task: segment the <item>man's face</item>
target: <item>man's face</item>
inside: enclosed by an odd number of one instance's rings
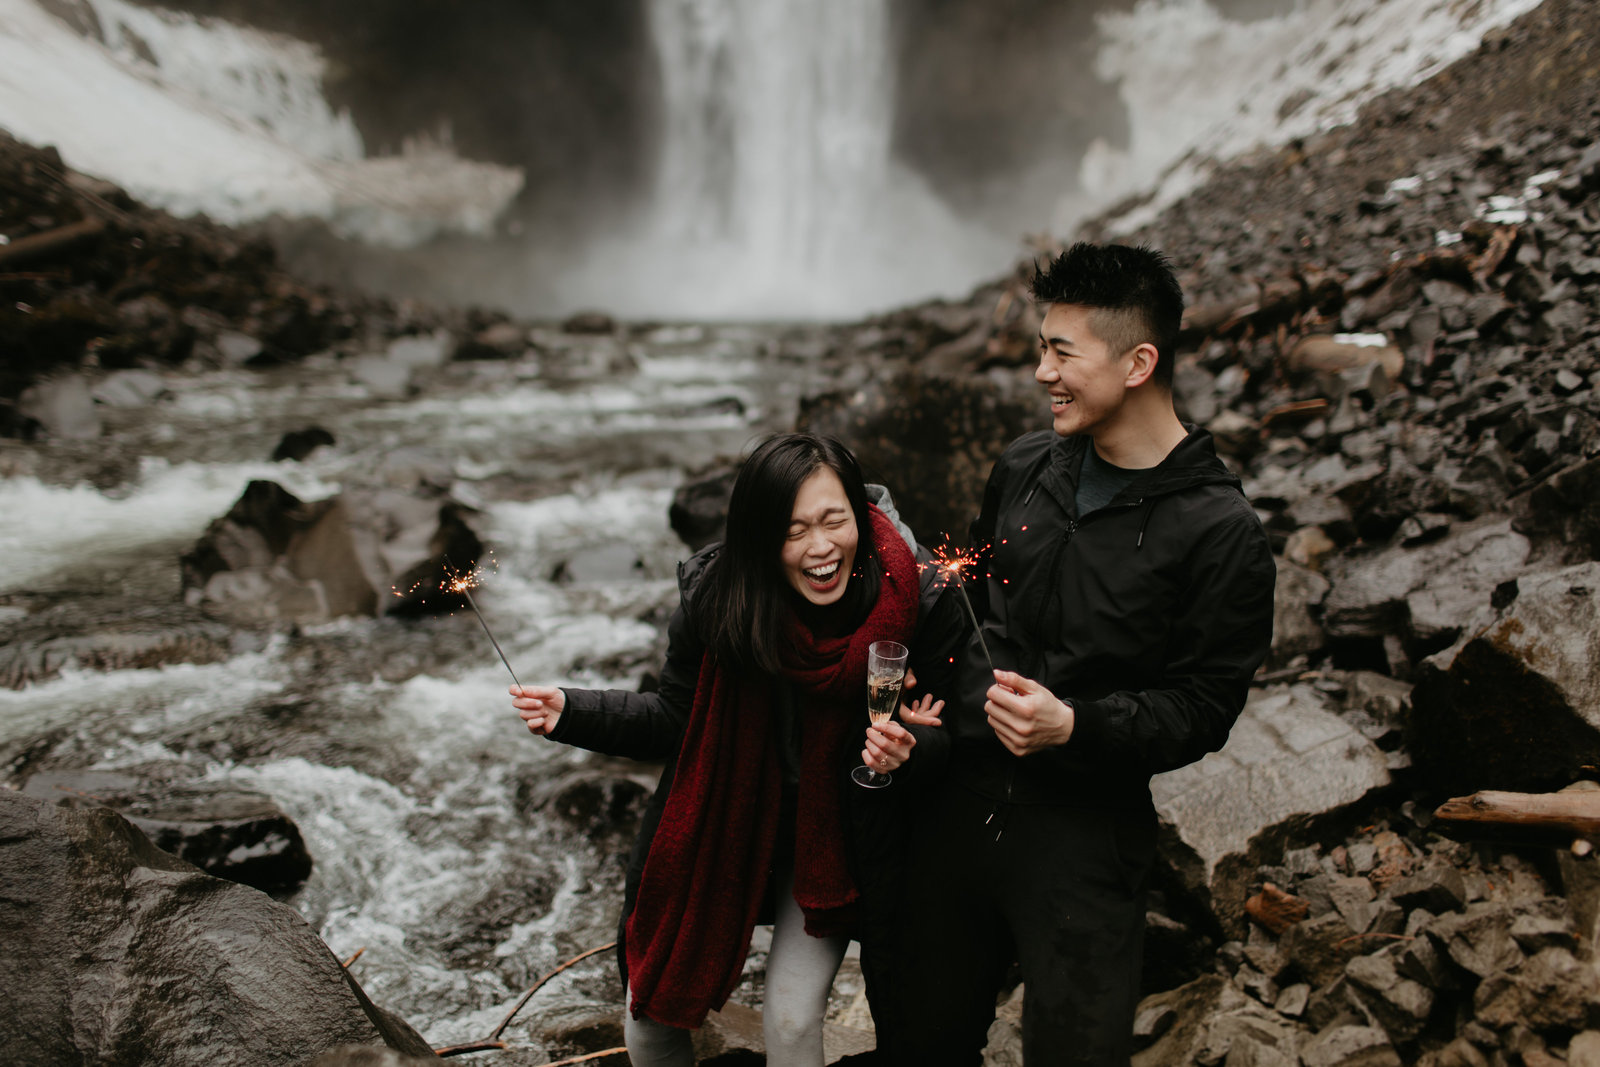
[[[1041,325],[1039,337],[1039,363],[1034,376],[1049,392],[1054,431],[1063,436],[1087,433],[1094,435],[1111,427],[1122,408],[1128,388],[1127,380],[1132,364],[1132,353],[1113,353],[1090,325],[1092,309],[1074,305],[1051,304]]]

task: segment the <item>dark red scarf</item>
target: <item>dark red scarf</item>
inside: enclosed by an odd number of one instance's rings
[[[645,863],[636,905],[626,925],[626,955],[633,1014],[687,1029],[700,1026],[709,1011],[721,1008],[740,979],[752,932],[770,877],[781,806],[781,773],[771,727],[771,678],[722,670],[708,653],[703,659],[671,789]],[[783,675],[799,692],[799,712],[803,717],[796,823],[794,897],[805,913],[807,933],[819,936],[843,931],[858,894],[846,867],[842,800],[844,753],[864,741],[867,649],[874,640],[908,641],[917,619],[919,580],[914,557],[888,518],[871,506],[871,537],[884,574],[877,602],[857,631],[837,636],[819,636],[793,617]]]

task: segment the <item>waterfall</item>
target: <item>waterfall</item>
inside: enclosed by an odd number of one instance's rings
[[[673,318],[801,318],[850,316],[936,295],[959,295],[971,282],[1008,264],[1014,246],[955,217],[922,179],[897,162],[890,151],[894,116],[894,49],[886,0],[651,0],[648,13],[660,69],[662,135],[654,188],[637,215],[619,226],[612,239],[584,250],[558,282],[568,304],[581,305],[603,291],[606,303],[629,314]]]
[[[864,222],[871,195],[882,188],[889,169],[889,132],[893,116],[886,0],[764,0],[758,5],[732,0],[655,0],[650,13],[662,69],[666,134],[654,210],[670,236],[689,245],[761,252],[760,263],[770,272],[781,260],[808,272],[827,266]]]

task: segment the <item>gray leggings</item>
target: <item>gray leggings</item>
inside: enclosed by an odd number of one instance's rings
[[[767,967],[763,1019],[768,1067],[823,1067],[822,1023],[828,995],[850,939],[843,936],[816,938],[805,934],[803,913],[793,899],[792,872],[784,871],[777,884],[777,911]],[[693,1067],[692,1032],[645,1018],[635,1019],[625,1003],[624,1036],[632,1067]]]

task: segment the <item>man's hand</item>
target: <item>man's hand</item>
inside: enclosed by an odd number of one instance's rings
[[[1037,682],[1012,672],[997,669],[993,672],[997,683],[986,692],[987,701],[984,708],[990,725],[1003,745],[1015,755],[1022,756],[1067,743],[1074,729],[1075,717],[1073,708]]]

